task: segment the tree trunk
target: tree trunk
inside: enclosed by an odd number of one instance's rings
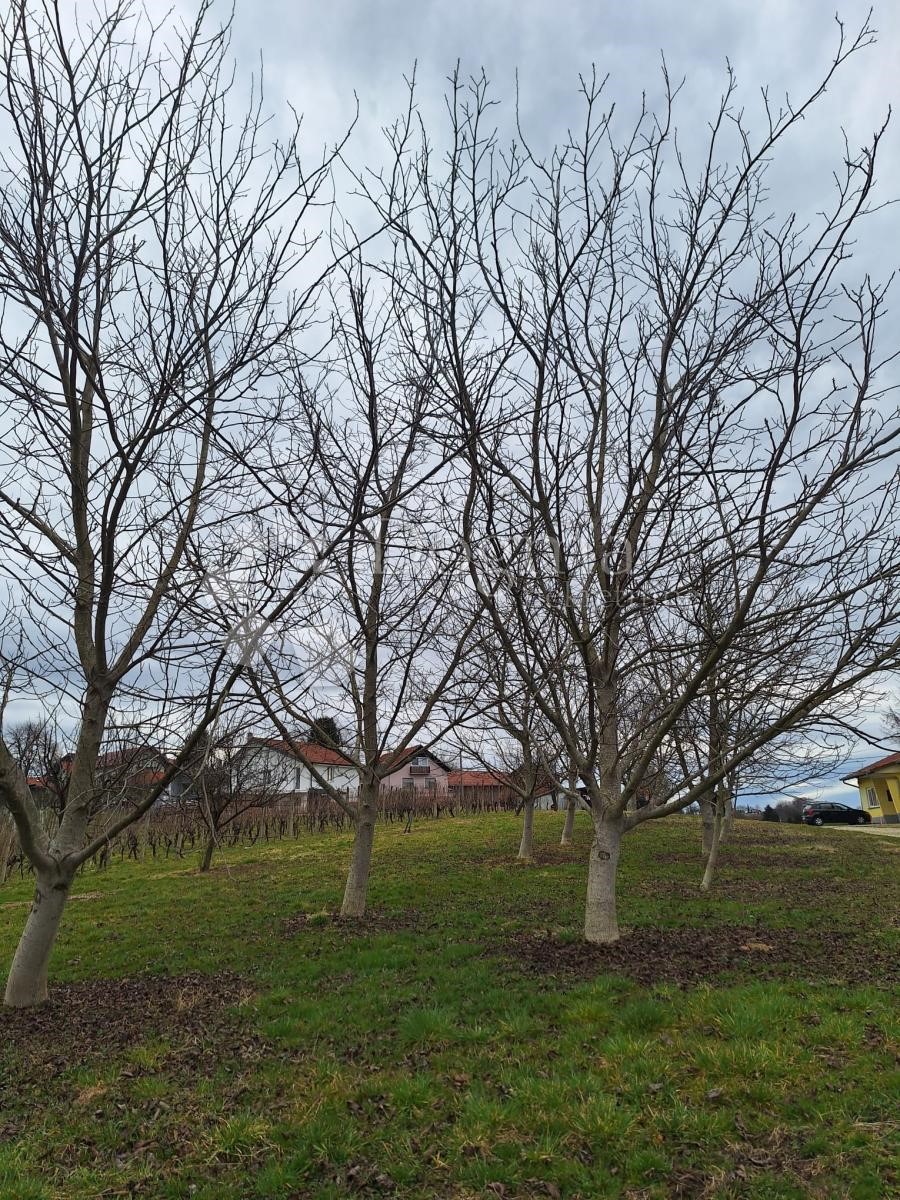
[[[49,962],[69,893],[73,876],[60,874],[48,875],[42,872],[37,875],[33,904],[15,954],[7,980],[4,1001],[7,1006],[26,1007],[42,1003],[47,999],[48,972]]]
[[[577,802],[575,797],[570,795],[567,800],[565,820],[560,841],[560,845],[569,845],[572,841]]]
[[[526,801],[524,807],[522,833],[517,858],[521,861],[530,861],[533,856],[533,828],[534,806],[534,797],[532,794]]]
[[[376,807],[374,797],[361,795],[353,848],[340,915],[348,917],[360,917],[365,914],[368,888],[371,867]]]
[[[710,794],[703,797],[699,802],[702,821],[702,851],[704,859],[708,858],[713,846],[715,834],[716,804],[715,796]]]
[[[200,872],[205,873],[209,871],[215,848],[216,842],[214,835],[210,835],[206,843],[203,856],[200,867]]]
[[[594,815],[594,835],[589,860],[585,923],[585,939],[591,943],[607,943],[617,941],[619,937],[616,908],[616,878],[622,832],[620,819],[608,820]]]
[[[724,825],[724,818],[721,807],[717,805],[714,816],[712,843],[707,858],[706,865],[700,887],[701,891],[706,892],[710,890],[716,869],[720,844]]]

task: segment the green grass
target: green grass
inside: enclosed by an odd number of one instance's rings
[[[53,963],[53,983],[231,971],[247,980],[249,997],[227,1033],[154,1027],[123,1044],[54,1052],[12,1035],[0,1049],[0,1199],[75,1200],[135,1196],[229,1200],[359,1196],[434,1197],[710,1197],[731,1198],[848,1197],[881,1200],[898,1189],[896,996],[881,986],[840,987],[803,974],[772,982],[751,976],[684,989],[669,983],[646,988],[613,973],[581,978],[534,974],[504,950],[517,931],[536,929],[575,939],[582,921],[588,822],[582,817],[573,851],[525,866],[514,863],[519,824],[507,815],[379,828],[370,902],[381,920],[354,930],[334,924],[350,838],[332,834],[226,852],[206,878],[186,859],[119,865],[80,877],[77,892],[101,895],[70,904]],[[651,823],[627,839],[622,861],[620,919],[627,926],[734,923],[833,929],[873,950],[896,944],[898,846],[881,839],[806,829],[741,825],[724,851],[719,893],[701,898],[697,821],[683,817]],[[0,962],[9,962],[26,910],[27,880],[0,889]],[[562,815],[536,814],[536,845],[555,848]],[[312,917],[293,937],[284,936],[283,920],[302,912]],[[121,1020],[140,1029],[141,1013],[126,1012]]]

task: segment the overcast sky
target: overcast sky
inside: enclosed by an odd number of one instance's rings
[[[609,75],[608,94],[625,118],[637,112],[644,91],[653,104],[660,93],[660,58],[664,53],[671,77],[686,80],[677,115],[682,143],[700,138],[722,92],[727,59],[736,71],[749,125],[761,116],[760,87],[767,86],[773,100],[801,98],[824,73],[838,43],[832,5],[819,0],[710,0],[702,4],[659,0],[381,0],[234,0],[234,51],[242,81],[263,63],[267,106],[278,122],[289,104],[304,114],[304,141],[312,153],[341,136],[353,116],[358,98],[360,117],[347,153],[356,166],[378,167],[383,153],[382,128],[403,111],[405,82],[416,64],[419,104],[429,126],[439,128],[446,80],[458,60],[467,74],[485,70],[502,105],[497,114],[501,124],[512,116],[518,75],[523,122],[534,142],[546,148],[581,119],[577,77],[595,67],[600,75]],[[880,0],[872,16],[879,42],[847,64],[827,95],[793,137],[772,176],[777,208],[815,211],[843,154],[842,127],[852,148],[870,138],[891,105],[900,110],[900,0]],[[900,258],[900,208],[897,204],[871,223],[859,252],[861,265],[888,274]],[[900,195],[900,115],[898,111],[884,144],[878,175],[882,199]],[[859,0],[845,0],[838,10],[851,36],[864,21],[870,5]],[[160,17],[172,9],[171,0],[145,0],[148,11]],[[176,11],[188,18],[196,11],[191,0],[176,0]],[[862,747],[859,761],[878,756]],[[230,6],[223,1],[218,11],[226,19]]]
[[[511,95],[518,69],[528,121],[561,130],[576,112],[576,77],[596,64],[602,74],[610,73],[615,97],[625,105],[636,103],[643,88],[652,93],[657,84],[660,53],[664,52],[673,75],[686,75],[697,98],[718,94],[726,57],[733,63],[750,101],[757,86],[767,82],[775,95],[799,89],[818,75],[835,43],[831,6],[821,0],[719,0],[715,3],[677,3],[672,0],[630,0],[629,4],[584,0],[440,0],[235,0],[235,51],[251,67],[262,50],[272,101],[288,97],[318,129],[336,132],[353,108],[353,92],[359,95],[363,117],[361,133],[367,137],[394,115],[402,95],[403,79],[417,60],[424,96],[438,99],[444,80],[458,58],[467,70],[485,69],[502,94]],[[873,23],[880,31],[880,44],[849,69],[839,96],[822,110],[834,130],[843,120],[852,134],[863,135],[880,119],[896,83],[900,43],[900,4],[886,0],[875,8]],[[854,0],[839,7],[848,30],[860,26],[870,6]]]
[[[304,114],[309,144],[337,138],[353,114],[356,93],[361,116],[351,147],[351,158],[376,166],[382,152],[380,128],[397,116],[404,102],[404,80],[416,63],[420,104],[431,123],[438,120],[446,79],[458,59],[465,72],[485,71],[511,116],[518,72],[523,118],[530,135],[548,145],[579,119],[578,74],[592,69],[609,76],[608,92],[625,116],[637,110],[643,90],[653,102],[660,92],[660,55],[664,52],[671,76],[687,80],[678,116],[684,142],[710,118],[723,86],[726,58],[735,67],[749,119],[760,113],[759,87],[767,85],[774,100],[788,92],[795,100],[823,74],[837,41],[832,6],[822,0],[720,0],[689,3],[664,0],[455,0],[235,0],[235,52],[249,71],[263,59],[268,98],[276,112],[287,99]],[[878,44],[850,63],[792,143],[775,176],[783,199],[803,210],[819,190],[828,185],[833,164],[841,158],[841,126],[845,127],[852,145],[867,138],[883,121],[888,105],[900,102],[900,2],[884,0],[874,8],[872,23],[879,32]],[[900,118],[886,141],[880,176],[887,192],[900,195]],[[852,0],[839,6],[847,31],[858,30],[870,8],[867,3]],[[892,248],[896,257],[900,220],[892,213],[878,229],[893,233]]]
[[[249,72],[263,62],[268,101],[274,112],[288,99],[302,113],[310,147],[340,137],[359,102],[360,118],[348,152],[354,163],[377,167],[383,152],[381,129],[401,112],[405,99],[405,80],[416,66],[419,103],[429,125],[439,127],[446,80],[458,59],[464,72],[474,74],[484,68],[502,105],[498,119],[512,116],[517,73],[523,122],[532,138],[548,146],[580,119],[578,76],[595,66],[600,76],[609,74],[608,93],[626,117],[636,112],[645,91],[652,104],[660,93],[660,59],[664,53],[671,77],[686,80],[678,111],[679,134],[686,145],[701,135],[722,91],[727,59],[735,69],[749,123],[761,114],[760,88],[766,85],[773,100],[801,98],[825,71],[838,41],[832,6],[822,0],[721,0],[689,3],[666,0],[404,0],[235,0],[235,53]],[[884,0],[874,8],[872,22],[879,42],[849,63],[778,161],[772,179],[776,206],[815,212],[843,155],[842,128],[852,147],[869,139],[893,104],[896,116],[884,144],[879,175],[883,199],[900,195],[900,1]],[[860,248],[860,266],[890,273],[900,260],[900,205],[874,219]],[[853,0],[838,7],[848,33],[856,31],[866,18],[870,4]],[[837,779],[808,791],[854,802],[854,793]],[[861,745],[852,766],[880,755]]]

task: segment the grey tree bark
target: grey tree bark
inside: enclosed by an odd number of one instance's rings
[[[577,802],[573,795],[569,795],[567,801],[565,819],[559,845],[567,845],[571,844],[574,830],[574,822]]]
[[[726,797],[720,793],[714,806],[712,835],[710,847],[702,880],[700,886],[701,891],[708,892],[711,888],[715,874],[724,825],[724,804]]]
[[[594,836],[589,858],[585,922],[585,938],[589,943],[603,944],[616,941],[619,936],[616,900],[616,881],[622,833],[621,819],[607,819],[594,814]]]
[[[4,1003],[12,1007],[27,1007],[47,1001],[49,963],[72,882],[73,873],[58,871],[39,871],[37,875],[33,903],[7,978]]]
[[[523,811],[523,819],[521,839],[517,857],[519,861],[530,861],[533,856],[533,829],[534,807],[534,795],[526,799]]]
[[[207,873],[210,869],[211,864],[215,849],[215,839],[214,835],[210,835],[206,842],[203,855],[199,869],[201,873]]]
[[[358,918],[365,914],[371,868],[377,800],[377,784],[367,784],[361,793],[354,842],[341,909],[341,916]]]

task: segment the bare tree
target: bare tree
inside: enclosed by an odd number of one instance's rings
[[[460,618],[460,597],[468,588],[468,577],[452,527],[450,496],[462,494],[442,427],[441,400],[431,387],[432,367],[401,277],[366,271],[358,259],[332,282],[334,340],[313,393],[308,384],[298,388],[297,427],[316,421],[315,471],[319,480],[322,528],[355,524],[340,551],[323,563],[314,589],[304,594],[282,636],[270,644],[255,676],[258,700],[318,785],[355,823],[355,838],[341,910],[344,916],[362,916],[366,906],[379,794],[383,782],[414,748],[432,748],[466,713],[471,697],[454,683],[474,618]],[[356,796],[348,798],[307,756],[292,730],[314,725],[317,742],[342,753],[358,777]],[[322,712],[346,713],[343,745],[338,745]],[[294,515],[291,478],[281,475],[286,513]]]
[[[832,699],[897,661],[899,548],[893,535],[900,423],[885,370],[897,350],[879,354],[878,331],[887,289],[849,276],[853,233],[870,211],[881,129],[859,153],[843,152],[832,204],[806,228],[794,214],[774,216],[765,190],[767,166],[849,58],[872,40],[868,25],[848,40],[841,27],[834,61],[804,101],[776,108],[764,93],[759,135],[751,128],[730,73],[702,154],[690,163],[680,150],[673,122],[678,90],[670,85],[660,114],[642,113],[623,141],[596,80],[584,80],[585,118],[581,133],[543,158],[530,151],[526,133],[505,149],[489,121],[486,82],[454,83],[447,165],[440,167],[410,118],[394,131],[391,169],[367,192],[419,269],[406,272],[407,290],[425,316],[441,393],[453,396],[471,470],[464,520],[472,573],[510,662],[577,768],[595,830],[588,865],[585,937],[597,943],[617,939],[616,874],[622,836],[645,821],[680,810],[719,785],[764,745],[827,710]],[[649,768],[673,757],[679,722],[700,726],[713,675],[726,678],[741,654],[787,656],[786,637],[795,638],[795,668],[773,693],[765,724],[744,729],[705,766],[675,773],[662,803],[636,805]],[[728,603],[712,645],[704,628],[703,598],[686,575],[700,561]],[[802,653],[814,640],[819,652],[807,662]]]
[[[570,765],[567,775],[566,800],[565,818],[560,838],[560,845],[570,845],[573,839],[575,818],[580,803],[577,789],[578,771]]]
[[[480,618],[480,602],[474,596],[476,624],[464,657],[463,669],[468,681],[465,689],[478,699],[479,726],[460,730],[457,736],[460,751],[477,760],[507,786],[517,799],[517,808],[522,814],[522,831],[517,855],[518,861],[529,862],[533,859],[534,804],[539,795],[562,790],[559,752],[554,743],[552,728],[548,729],[539,710],[494,635],[492,624]]]
[[[198,740],[184,765],[187,786],[181,798],[183,804],[196,807],[207,833],[199,870],[202,874],[209,871],[215,851],[228,829],[249,813],[274,807],[291,789],[292,767],[286,763],[274,768],[268,759],[264,764],[247,740],[248,720],[233,713],[224,717]]]
[[[0,557],[17,630],[3,644],[4,657],[18,684],[70,710],[76,724],[66,806],[57,832],[47,837],[24,778],[5,743],[0,740],[0,802],[11,812],[36,877],[35,900],[5,985],[8,1005],[31,1005],[46,997],[48,962],[75,871],[111,837],[148,809],[178,769],[178,756],[158,783],[98,832],[94,824],[98,758],[109,722],[117,717],[153,727],[156,744],[178,743],[182,756],[216,715],[221,696],[241,673],[241,663],[198,634],[188,619],[189,601],[204,587],[188,548],[245,508],[244,473],[234,470],[252,408],[275,390],[288,350],[307,322],[318,283],[299,279],[316,241],[308,232],[333,155],[327,153],[307,171],[299,159],[297,126],[271,147],[260,138],[265,118],[258,88],[237,123],[227,112],[231,84],[227,29],[211,28],[206,0],[193,24],[156,26],[125,2],[72,17],[58,0],[13,1],[0,20],[0,112],[11,139],[0,156],[0,387],[6,412],[0,436]]]
[[[59,822],[65,809],[68,792],[69,777],[63,739],[54,722],[48,719],[33,719],[11,727],[4,737],[8,750],[20,773],[35,783],[29,785],[41,795],[44,806],[50,808]]]
[[[721,842],[740,787],[751,788],[758,794],[784,791],[789,785],[829,775],[844,758],[853,735],[854,715],[872,703],[871,688],[858,685],[837,692],[806,715],[798,716],[787,730],[763,742],[754,752],[723,773],[721,763],[732,761],[735,748],[751,742],[758,732],[777,728],[786,695],[798,694],[817,677],[828,675],[832,646],[820,645],[815,627],[807,625],[801,605],[792,605],[781,596],[778,631],[765,630],[763,637],[755,627],[735,633],[731,653],[711,670],[695,701],[671,730],[668,746],[676,779],[709,778],[716,781],[698,798],[701,814],[704,869],[700,890],[709,891],[714,877]],[[697,654],[710,654],[719,643],[720,631],[731,617],[730,579],[712,575],[701,560],[685,569],[685,588],[693,591],[697,625]],[[649,661],[655,672],[654,683],[658,696],[669,696],[689,669],[678,653]]]

